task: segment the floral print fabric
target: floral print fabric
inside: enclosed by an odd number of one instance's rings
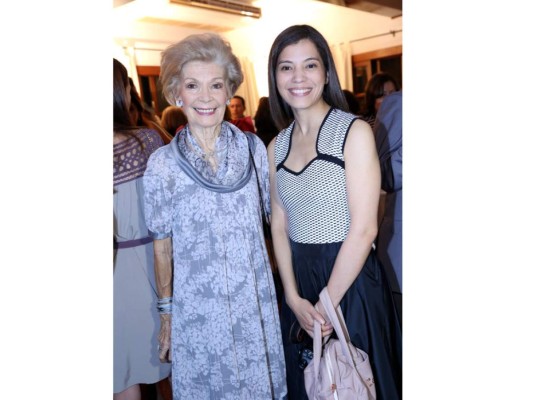
[[[176,151],[180,150],[200,174],[214,185],[230,186],[241,179],[249,168],[248,142],[244,133],[225,121],[216,145],[222,155],[218,170],[214,173],[208,171],[197,151],[193,152],[187,142],[197,145],[186,128],[170,144],[159,149],[151,156],[144,176],[146,220],[148,228],[156,240],[172,236],[173,256],[173,300],[171,348],[172,356],[172,382],[174,399],[280,399],[286,396],[285,367],[274,283],[264,242],[258,188],[254,172],[242,188],[227,192],[218,192],[205,187],[187,173],[176,160]],[[268,177],[268,166],[265,146],[255,137],[256,146],[254,156],[266,203],[269,204]]]

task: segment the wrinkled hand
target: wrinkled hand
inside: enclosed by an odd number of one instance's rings
[[[301,328],[305,330],[311,338],[315,335],[313,334],[314,326],[314,320],[317,320],[321,325],[322,333],[322,337],[329,335],[333,332],[333,328],[330,322],[326,323],[326,319],[322,316],[326,314],[325,313],[322,308],[322,313],[318,311],[313,306],[307,299],[300,298],[297,303],[293,306],[292,310],[297,318]]]
[[[171,362],[170,342],[171,334],[171,314],[160,314],[160,332],[158,337],[159,345],[159,356],[160,362],[165,363]]]

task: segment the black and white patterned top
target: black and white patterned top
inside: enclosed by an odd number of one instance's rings
[[[330,243],[339,242],[345,239],[349,229],[350,221],[346,190],[343,151],[348,131],[357,117],[351,114],[332,107],[323,121],[318,134],[316,147],[317,157],[313,159],[299,172],[292,171],[283,165],[290,151],[294,126],[294,121],[277,136],[275,147],[275,156],[277,187],[281,200],[287,211],[290,239],[296,242],[309,244]]]

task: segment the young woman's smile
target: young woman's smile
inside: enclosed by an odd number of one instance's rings
[[[280,53],[276,74],[277,87],[283,99],[293,108],[306,108],[316,103],[317,99],[321,98],[324,86],[326,82],[326,73],[321,58],[315,45],[309,39],[304,39],[296,43],[288,46]]]

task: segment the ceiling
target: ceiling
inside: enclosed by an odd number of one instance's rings
[[[332,4],[352,8],[358,10],[376,14],[393,18],[398,17],[402,15],[402,0],[317,0]]]
[[[146,22],[220,32],[228,31],[247,23],[254,19],[243,15],[250,8],[258,8],[260,13],[260,4],[269,4],[264,1],[248,0],[117,0],[113,0],[114,9],[123,13],[130,11],[130,15],[135,14],[135,21]],[[402,16],[402,0],[313,0],[327,3],[337,6],[347,7],[352,9],[371,13],[392,18]],[[228,12],[224,12],[224,17],[220,18],[220,8],[227,8]]]
[[[211,7],[212,3],[222,3],[241,4],[246,7],[256,0],[187,0],[182,1],[164,0],[113,0],[113,5],[116,16],[123,17],[125,21],[132,21],[152,23],[164,26],[170,26],[217,32],[221,33],[232,30],[238,27],[246,26],[253,18],[237,13],[223,13],[218,9]],[[192,4],[187,5],[188,1]]]

